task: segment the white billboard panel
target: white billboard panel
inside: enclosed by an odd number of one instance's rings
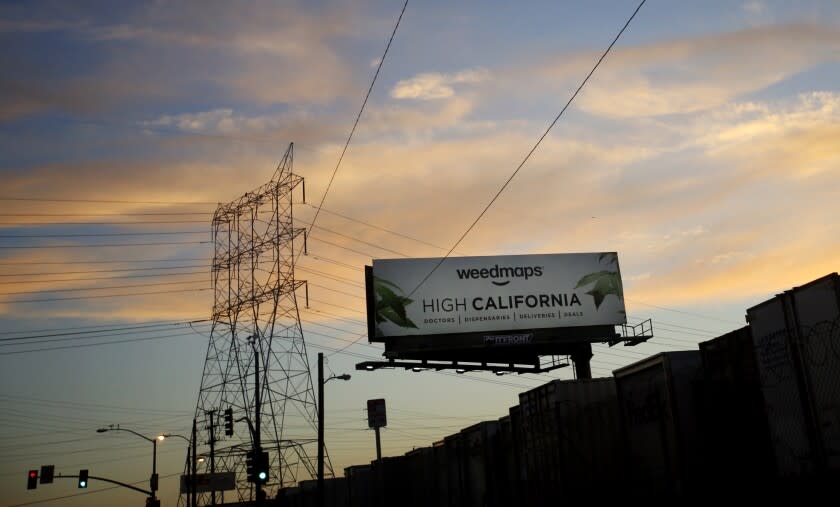
[[[448,258],[423,282],[441,258],[373,260],[368,312],[375,323],[375,338],[542,329],[566,327],[615,325],[627,323],[618,258],[615,252],[601,253],[548,254],[505,256],[459,257]]]

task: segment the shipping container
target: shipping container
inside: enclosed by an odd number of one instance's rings
[[[510,413],[515,408],[511,408],[509,414],[499,419],[499,455],[501,476],[499,480],[501,486],[498,493],[498,504],[504,506],[517,505],[521,503],[521,476],[519,458],[519,451],[516,445],[516,439],[514,435],[514,427]]]
[[[435,494],[435,502],[429,505],[435,505],[443,507],[449,505],[451,497],[449,489],[449,472],[447,466],[447,452],[444,439],[433,443],[432,448],[432,456],[434,467],[436,489]]]
[[[444,468],[446,472],[447,491],[448,497],[444,505],[451,507],[460,507],[464,505],[465,501],[465,494],[463,486],[465,481],[463,463],[464,446],[462,434],[457,433],[452,435],[445,437],[443,441],[443,446],[445,450],[444,457]]]
[[[297,487],[284,489],[277,502],[284,506],[293,507],[317,507],[318,503],[317,496],[317,480],[312,480],[300,481]],[[345,478],[326,478],[324,481],[324,504],[328,507],[347,507],[347,486]]]
[[[277,505],[284,507],[298,507],[300,504],[300,489],[296,486],[294,487],[287,487],[282,489],[278,492]]]
[[[371,480],[370,485],[371,489],[370,494],[371,501],[370,505],[374,507],[391,507],[397,505],[402,505],[406,503],[410,488],[409,486],[411,479],[407,472],[407,460],[405,456],[396,456],[394,457],[386,457],[371,462],[370,476]]]
[[[480,422],[461,431],[463,437],[464,451],[462,455],[463,482],[462,487],[464,501],[462,505],[466,507],[485,507],[497,505],[501,474],[500,470],[499,447],[499,424],[496,420]]]
[[[604,497],[621,488],[623,445],[617,404],[615,380],[609,378],[586,380],[557,380],[520,394],[520,425],[519,434],[520,440],[519,455],[524,477],[522,488],[528,505],[542,505],[554,498],[593,498]],[[605,483],[612,484],[611,488],[602,488]]]
[[[747,317],[752,333],[777,470],[781,477],[793,479],[811,477],[840,472],[840,277],[834,273],[790,290],[747,310]]]
[[[426,507],[430,505],[436,505],[440,496],[437,483],[437,474],[435,468],[434,449],[430,447],[413,449],[405,454],[407,472],[410,479],[408,486],[408,497],[404,506],[409,507]]]
[[[702,363],[699,351],[676,351],[661,353],[620,369],[614,372],[622,424],[625,435],[628,487],[632,494],[649,498],[684,495],[698,491],[702,461],[701,454],[702,441],[699,435],[697,402],[699,389],[702,385]]]
[[[702,391],[698,404],[703,440],[703,479],[723,490],[743,492],[754,487],[755,481],[767,481],[771,479],[775,470],[767,417],[762,396],[754,345],[749,327],[744,327],[699,344],[704,374]]]
[[[344,473],[346,482],[347,500],[348,507],[366,507],[371,505],[371,465],[356,465],[344,469]]]

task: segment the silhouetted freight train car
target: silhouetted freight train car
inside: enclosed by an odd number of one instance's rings
[[[432,505],[438,505],[439,494],[435,467],[434,448],[430,447],[422,447],[405,453],[406,465],[406,470],[409,476],[407,496],[406,501],[403,505],[407,507],[426,507]]]
[[[520,394],[520,417],[510,419],[520,421],[520,428],[514,430],[520,437],[516,451],[523,470],[520,488],[528,505],[544,505],[558,499],[588,498],[593,499],[604,498],[621,489],[624,449],[617,403],[615,381],[611,378],[588,380],[557,380]],[[608,489],[603,484],[611,484]]]
[[[396,505],[405,505],[410,488],[411,478],[408,473],[408,459],[404,456],[397,456],[393,457],[387,457],[371,462],[370,477],[370,507],[392,507]]]
[[[449,505],[451,497],[449,490],[449,474],[447,466],[447,453],[445,441],[441,440],[433,443],[432,448],[432,456],[434,467],[436,489],[435,494],[435,501],[433,505],[444,507]]]
[[[461,456],[461,465],[463,482],[461,486],[463,507],[485,507],[497,505],[499,490],[502,486],[502,473],[499,434],[499,421],[484,421],[464,429],[460,432],[463,444],[463,452]]]
[[[747,319],[751,329],[778,474],[796,488],[816,479],[823,484],[828,484],[827,476],[837,478],[840,474],[840,277],[834,273],[790,290],[747,310]]]
[[[284,507],[317,507],[318,503],[317,498],[317,480],[306,480],[299,483],[297,487],[287,488],[281,491],[279,497],[270,505],[280,505]],[[347,507],[347,481],[343,478],[328,478],[324,480],[324,498],[325,506],[334,507]]]
[[[347,503],[348,507],[366,507],[371,505],[371,465],[356,465],[344,469],[347,493]]]
[[[678,351],[661,353],[618,370],[614,372],[621,418],[627,447],[627,464],[628,490],[632,496],[644,498],[659,498],[681,496],[698,491],[702,449],[696,402],[702,379],[702,364],[699,351]]]
[[[703,477],[716,487],[729,491],[745,493],[749,491],[754,492],[755,483],[765,483],[773,477],[775,471],[767,418],[763,400],[752,338],[749,327],[744,327],[713,339],[699,344],[703,364],[704,378],[702,393],[698,403],[703,439]]]
[[[447,492],[448,497],[446,505],[450,507],[462,507],[464,500],[464,493],[463,489],[464,479],[463,456],[464,450],[463,437],[460,432],[443,438],[444,457],[444,468],[446,472]]]
[[[501,485],[497,492],[498,505],[507,507],[520,504],[522,499],[520,486],[522,479],[522,474],[517,443],[514,432],[513,418],[510,414],[499,419],[499,428],[498,451],[500,463]],[[519,405],[510,409],[510,411],[519,410]]]

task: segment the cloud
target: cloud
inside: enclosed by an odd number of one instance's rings
[[[640,46],[615,48],[577,99],[576,106],[589,113],[605,117],[626,119],[692,113],[710,110],[746,94],[760,90],[820,63],[837,61],[840,54],[840,31],[830,26],[811,24],[765,26],[711,35],[679,38]],[[593,53],[566,55],[561,59],[547,58],[539,62],[531,62],[527,74],[536,74],[544,78],[524,87],[563,84],[577,82],[597,56]],[[508,72],[500,75],[520,75],[520,72]]]
[[[419,74],[409,79],[399,81],[391,90],[391,97],[398,99],[431,100],[447,99],[455,95],[454,85],[480,83],[489,79],[490,75],[486,69],[469,69],[454,74],[426,73]]]
[[[743,10],[747,13],[754,15],[760,14],[766,11],[767,7],[766,3],[761,0],[749,0],[751,1],[744,2],[742,6]]]
[[[68,8],[59,3],[41,5],[38,9],[4,9],[10,18],[0,28],[13,36],[23,33],[54,37],[67,43],[65,47],[58,45],[49,58],[38,52],[28,55],[0,51],[0,62],[15,82],[1,81],[0,108],[4,120],[44,111],[98,112],[111,108],[126,108],[142,102],[147,109],[181,100],[225,100],[261,104],[327,104],[343,98],[356,98],[364,86],[361,77],[357,79],[339,41],[363,39],[376,30],[386,31],[381,21],[370,21],[359,10],[340,5],[312,9],[287,3],[253,2],[241,7],[225,3],[151,3],[134,5],[105,14],[94,8]],[[50,58],[73,60],[79,44],[85,45],[86,54],[96,56],[84,62],[84,72],[72,73],[63,66],[50,65]],[[58,24],[54,19],[67,19]]]

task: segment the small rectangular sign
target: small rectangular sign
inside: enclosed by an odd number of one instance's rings
[[[385,399],[374,399],[367,401],[368,422],[369,428],[378,428],[387,426]]]
[[[235,472],[218,472],[214,473],[197,474],[195,477],[196,481],[196,492],[202,493],[216,491],[232,490],[236,488],[236,477]],[[180,493],[185,494],[191,490],[190,475],[180,475]]]

